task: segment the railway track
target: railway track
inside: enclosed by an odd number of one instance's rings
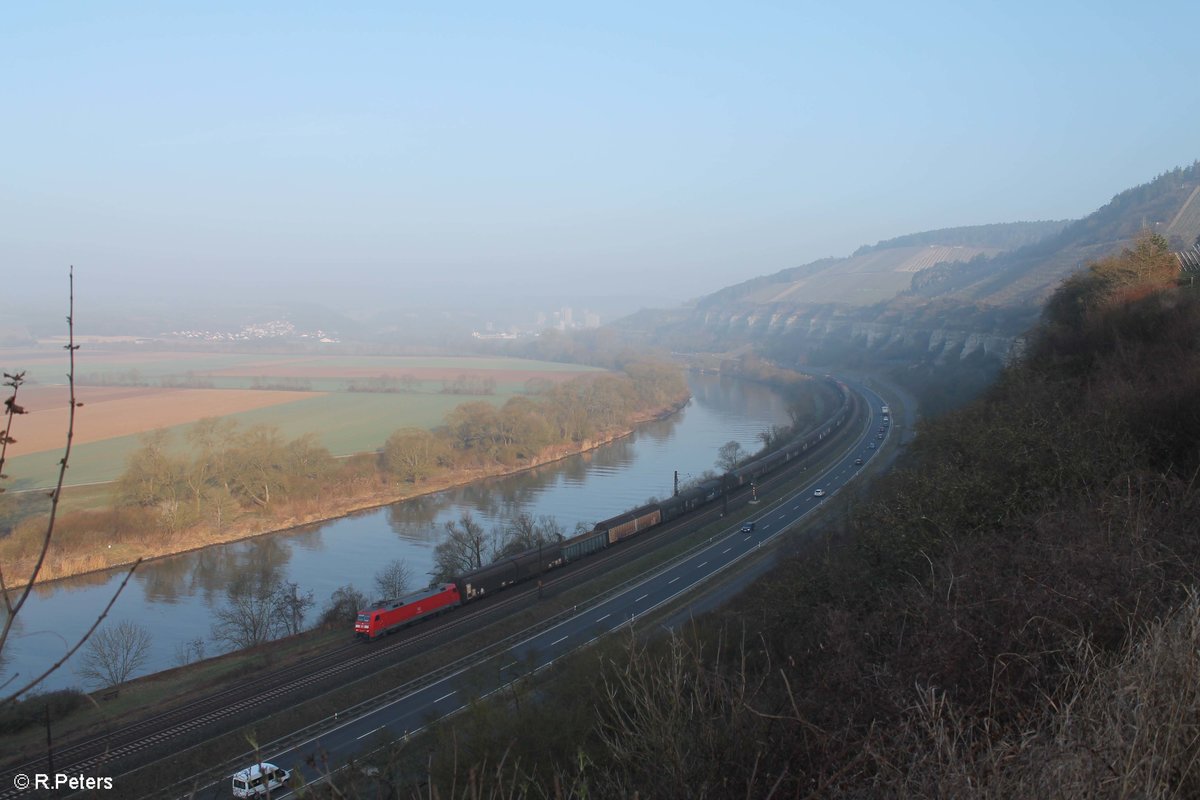
[[[440,619],[431,626],[427,621],[401,636],[368,645],[355,641],[282,668],[100,734],[54,749],[54,771],[69,774],[98,775],[162,756],[171,744],[185,738],[216,736],[244,723],[252,712],[265,708],[278,708],[299,694],[308,700],[333,688],[367,678],[407,657],[419,655],[436,642],[466,630],[476,631],[536,602],[538,587],[527,583]],[[596,576],[670,543],[722,516],[723,503],[714,503],[656,530],[552,573],[543,582],[542,591],[551,595],[562,589],[580,585]],[[0,770],[0,800],[27,794],[14,788],[15,775],[50,772],[48,759],[40,758]],[[806,457],[758,482],[764,493],[792,480],[808,466]],[[740,487],[728,497],[728,507],[743,506],[751,493],[749,487]],[[829,449],[822,446],[811,455],[819,458]]]

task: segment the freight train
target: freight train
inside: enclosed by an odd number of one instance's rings
[[[534,578],[549,570],[576,561],[718,500],[726,493],[757,480],[815,447],[842,425],[851,414],[853,399],[846,385],[838,381],[830,381],[839,391],[841,406],[820,429],[718,477],[708,480],[664,500],[648,504],[596,524],[592,530],[508,556],[467,574],[396,599],[383,601],[358,612],[355,625],[355,636],[370,641],[425,619],[436,616],[522,581]]]

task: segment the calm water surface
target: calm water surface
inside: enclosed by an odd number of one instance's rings
[[[131,620],[151,630],[153,642],[149,663],[139,674],[176,666],[178,649],[196,638],[208,640],[205,653],[212,655],[221,649],[211,641],[212,611],[224,604],[225,590],[232,583],[265,572],[313,592],[316,603],[309,616],[313,621],[336,588],[350,583],[371,596],[374,574],[392,559],[405,559],[417,587],[428,581],[433,549],[444,532],[444,523],[469,512],[487,527],[502,527],[518,513],[553,516],[569,535],[579,522],[589,526],[656,497],[670,496],[675,469],[683,481],[714,468],[718,447],[733,439],[750,451],[758,449],[757,433],[788,420],[781,396],[762,385],[708,375],[689,376],[693,399],[680,414],[641,426],[634,435],[591,452],[512,477],[498,478],[291,531],[158,560],[141,566],[112,610],[109,621]],[[62,581],[36,589],[18,620],[0,664],[0,683],[19,671],[18,681],[41,671],[61,657],[94,620],[125,574],[121,570]],[[48,680],[47,689],[83,684],[72,668],[79,654]]]

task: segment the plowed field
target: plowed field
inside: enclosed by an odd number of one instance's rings
[[[313,392],[183,389],[144,387],[98,387],[82,386],[76,390],[77,399],[85,405],[77,411],[73,444],[78,445],[196,421],[204,417],[221,416],[299,401],[321,395]],[[8,455],[14,457],[63,447],[68,413],[68,389],[64,386],[34,386],[21,388],[18,401],[28,411],[14,422],[15,443],[10,444]]]

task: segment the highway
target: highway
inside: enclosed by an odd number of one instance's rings
[[[645,578],[593,604],[582,605],[556,625],[520,641],[501,652],[441,678],[288,749],[274,752],[267,745],[262,760],[290,769],[300,769],[308,783],[321,779],[319,764],[335,767],[373,750],[383,738],[398,738],[421,731],[429,722],[457,712],[473,697],[498,691],[515,679],[522,678],[676,600],[713,578],[796,525],[837,494],[877,455],[892,430],[884,421],[881,410],[884,400],[862,385],[850,385],[852,390],[868,401],[868,422],[838,459],[780,500],[767,504],[752,518],[753,530],[743,531],[741,522]],[[200,788],[194,796],[202,798],[230,797],[230,785],[227,779]],[[295,796],[286,792],[272,792],[272,797]],[[824,496],[813,496],[817,489],[823,490]]]

